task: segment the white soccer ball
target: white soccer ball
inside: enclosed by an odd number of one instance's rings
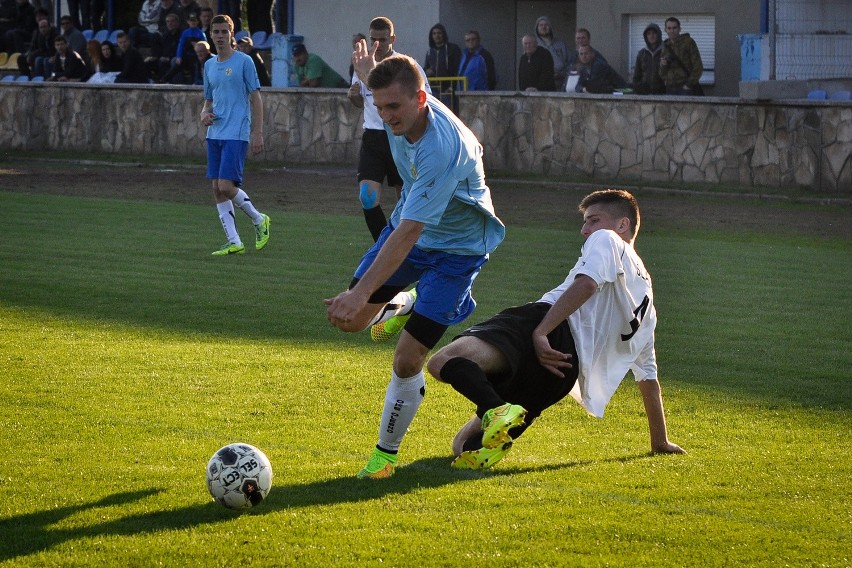
[[[232,443],[221,448],[212,456],[207,465],[206,474],[207,487],[213,498],[224,507],[232,509],[247,509],[257,505],[265,498],[271,489],[273,473],[270,461],[262,451],[251,445],[243,443]]]

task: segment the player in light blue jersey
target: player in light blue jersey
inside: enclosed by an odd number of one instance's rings
[[[375,105],[388,133],[392,154],[404,184],[401,195],[387,227],[363,257],[348,290],[326,301],[328,321],[343,331],[356,332],[372,326],[373,337],[384,337],[404,327],[395,350],[391,381],[387,389],[377,445],[367,465],[357,475],[361,478],[386,478],[394,473],[398,449],[426,391],[423,367],[427,356],[449,326],[463,321],[476,307],[471,292],[473,282],[491,253],[503,239],[506,229],[494,212],[482,162],[482,148],[472,132],[441,102],[426,93],[424,80],[414,59],[403,55],[390,56],[377,63],[363,42],[352,59],[360,76],[367,76]],[[416,290],[403,291],[416,282]]]
[[[260,93],[260,84],[252,58],[235,49],[233,22],[229,16],[216,15],[211,22],[211,37],[217,49],[217,56],[210,59],[204,64],[204,104],[201,113],[201,124],[207,127],[207,149],[208,161],[207,176],[211,181],[220,219],[228,241],[212,255],[244,254],[245,248],[238,233],[234,216],[234,205],[240,208],[254,223],[256,236],[255,247],[259,251],[268,244],[270,221],[268,216],[259,212],[241,186],[246,153],[250,144],[252,153],[257,154],[263,151],[263,105]]]

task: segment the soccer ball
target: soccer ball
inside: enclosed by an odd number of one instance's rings
[[[206,471],[206,481],[209,492],[215,500],[226,508],[235,509],[247,509],[257,505],[265,498],[271,489],[273,473],[270,461],[262,451],[251,445],[243,443],[232,443],[221,448],[209,460]]]

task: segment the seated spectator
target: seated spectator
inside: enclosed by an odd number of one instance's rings
[[[636,94],[666,94],[665,84],[659,74],[659,68],[662,52],[662,40],[661,31],[658,25],[650,22],[643,33],[646,46],[637,53],[632,83],[632,88]]]
[[[189,19],[191,16],[200,17],[201,7],[196,0],[179,0],[178,7],[180,17],[183,25],[188,25]]]
[[[114,83],[116,77],[119,73],[121,69],[121,63],[120,59],[113,49],[111,43],[107,42],[103,45],[98,41],[94,39],[87,41],[87,49],[88,55],[87,64],[87,68],[89,76],[87,83],[97,84],[110,83]],[[108,58],[112,58],[114,63],[106,63]]]
[[[528,34],[522,37],[522,43],[524,52],[519,61],[518,78],[519,90],[524,91],[555,91],[553,64],[553,59],[549,51],[538,44],[535,36]]]
[[[169,71],[160,79],[160,83],[173,83],[182,84],[193,83],[197,72],[198,61],[195,54],[194,46],[197,41],[208,41],[203,31],[200,27],[199,17],[191,13],[188,19],[189,27],[182,32],[177,47],[176,55]]]
[[[137,48],[142,47],[153,47],[153,36],[159,32],[160,0],[144,0],[139,12],[137,19],[138,25],[132,27],[129,31],[132,46]]]
[[[75,27],[70,16],[65,15],[60,18],[60,27],[62,35],[66,38],[69,48],[81,55],[85,60],[87,56],[87,40],[81,31]]]
[[[87,79],[87,68],[81,56],[69,48],[67,41],[63,35],[57,35],[54,42],[56,53],[51,62],[52,71],[50,76],[46,81],[69,82],[79,82]]]
[[[115,46],[110,41],[105,41],[100,44],[101,56],[99,66],[99,72],[120,72],[123,67],[122,59]]]
[[[203,85],[204,70],[206,62],[214,56],[211,50],[210,45],[207,41],[198,41],[195,45],[195,51],[198,62],[198,73],[194,80],[194,84],[199,85]]]
[[[490,82],[491,78],[494,74],[493,59],[491,57],[491,70],[489,74],[488,62],[485,56],[488,52],[481,46],[479,32],[474,30],[470,30],[465,35],[465,49],[462,53],[462,58],[457,72],[457,76],[466,76],[468,80],[467,90],[472,91],[481,91],[493,89]]]
[[[627,86],[626,81],[606,62],[597,58],[591,46],[581,46],[578,52],[579,62],[578,72],[579,76],[575,91],[581,93],[605,93],[610,94],[616,90]]]
[[[181,19],[181,10],[177,0],[160,0],[160,6],[158,24],[158,30],[160,37],[166,34],[168,30],[167,19],[170,14],[175,14],[178,18],[178,27],[182,32],[183,26]],[[156,36],[153,40],[155,45],[151,47],[155,47],[157,40]]]
[[[304,44],[299,43],[293,46],[292,50],[293,58],[300,87],[348,87],[348,83],[320,57],[314,54],[309,54]]]
[[[129,36],[124,32],[120,32],[117,36],[117,43],[118,47],[121,52],[122,62],[122,70],[114,81],[117,83],[149,83],[150,79],[148,71],[141,53],[135,48],[131,47]]]
[[[9,54],[26,52],[26,42],[30,40],[33,34],[37,29],[36,10],[28,0],[17,0],[13,10],[8,10],[10,18],[6,25],[6,31],[3,37],[3,48]]]
[[[697,45],[688,33],[680,34],[681,28],[679,20],[673,16],[665,21],[665,27],[668,38],[664,41],[663,50],[660,61],[660,75],[665,84],[667,94],[676,95],[700,96],[704,94],[699,82],[703,71],[703,65]]]
[[[237,49],[247,55],[253,60],[258,76],[259,81],[262,87],[267,87],[271,86],[271,79],[265,64],[262,58],[258,52],[253,46],[253,41],[251,37],[245,35],[237,44]]]
[[[46,78],[50,76],[51,70],[48,65],[50,61],[56,53],[55,44],[55,38],[59,35],[55,28],[52,27],[47,19],[41,19],[38,23],[38,28],[33,34],[29,51],[18,58],[18,65],[20,74],[29,77],[41,76]]]
[[[169,72],[175,64],[177,49],[181,37],[180,18],[176,13],[170,13],[166,18],[166,31],[162,36],[157,36],[157,40],[153,46],[151,54],[145,61],[150,74],[154,76],[160,83],[164,82],[162,78]]]
[[[575,50],[570,53],[566,63],[566,67],[570,73],[570,71],[576,71],[579,66],[579,62],[578,55],[580,47],[586,46],[590,46],[590,33],[588,29],[584,28],[578,28],[575,33]],[[592,49],[596,59],[605,63],[608,63],[605,57],[597,50],[593,48]]]

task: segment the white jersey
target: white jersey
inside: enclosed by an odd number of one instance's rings
[[[372,93],[366,86],[365,81],[361,81],[358,77],[357,73],[353,73],[351,84],[360,83],[360,92],[364,101],[363,115],[364,119],[363,126],[364,130],[384,130],[384,124],[373,102],[373,97]],[[422,67],[418,64],[418,68],[425,82],[425,89],[428,94],[432,94],[428,79]]]
[[[641,259],[632,247],[611,230],[598,230],[591,234],[582,247],[581,256],[562,284],[544,295],[540,301],[553,304],[580,273],[591,278],[598,284],[597,292],[567,319],[574,339],[579,361],[579,376],[572,394],[591,415],[601,418],[608,403],[628,371],[632,370],[636,380],[657,380],[657,369],[654,345],[654,334],[656,319],[651,279]]]

